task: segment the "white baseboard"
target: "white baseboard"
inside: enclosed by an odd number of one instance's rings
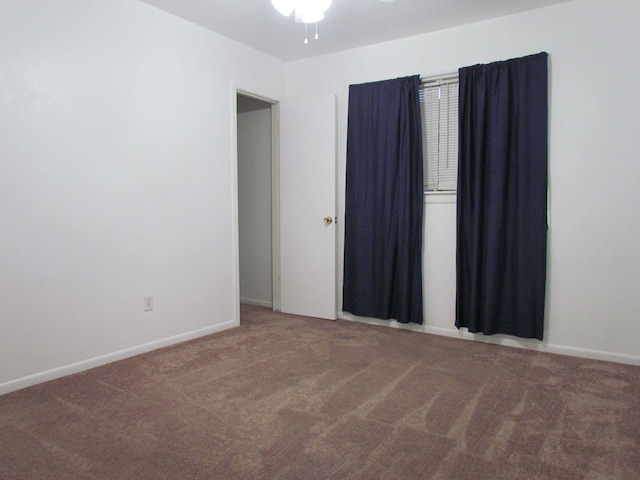
[[[0,395],[1,395],[73,374],[145,353],[158,349],[222,331],[238,326],[238,322],[232,320],[224,323],[192,331],[107,354],[64,366],[41,372],[4,383],[0,383]]]
[[[246,304],[256,306],[268,308],[273,308],[273,306],[272,302],[256,299],[254,299],[243,297],[240,298],[240,303],[242,304]]]
[[[499,335],[485,336],[481,334],[469,333],[466,329],[462,330],[451,328],[428,326],[413,324],[402,324],[396,321],[390,321],[354,316],[345,312],[339,312],[338,319],[359,322],[368,324],[414,331],[420,333],[425,333],[467,340],[511,347],[527,349],[543,352],[604,361],[640,366],[640,356],[594,350],[544,343],[536,340],[520,339]]]

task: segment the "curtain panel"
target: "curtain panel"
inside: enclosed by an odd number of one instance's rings
[[[343,311],[357,315],[385,319],[394,319],[402,323],[423,323],[422,284],[423,200],[423,171],[421,118],[419,98],[419,75],[409,77],[350,86],[349,91],[345,205],[345,231]]]
[[[512,335],[517,337],[543,339],[545,298],[547,238],[547,160],[548,142],[547,53],[542,53],[511,60],[459,69],[459,156],[457,202],[457,263],[456,326],[474,333]]]

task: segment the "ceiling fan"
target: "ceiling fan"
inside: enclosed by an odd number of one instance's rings
[[[312,23],[316,23],[316,28],[315,39],[318,40],[318,34],[317,23],[324,18],[324,14],[331,5],[333,0],[271,0],[272,5],[283,15],[288,17],[295,12],[295,20],[296,22],[305,24],[305,38],[304,43],[308,45],[307,28],[307,24]],[[379,0],[385,3],[392,3],[396,0]]]

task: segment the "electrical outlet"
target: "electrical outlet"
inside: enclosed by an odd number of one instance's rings
[[[153,295],[151,294],[146,294],[148,295],[144,295],[144,310],[145,312],[152,311],[153,309]]]

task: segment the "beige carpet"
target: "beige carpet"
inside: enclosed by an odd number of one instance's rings
[[[476,343],[342,321],[335,322],[284,315],[253,307],[243,307],[241,327],[6,395],[0,397],[0,479],[542,479],[640,479],[640,368]]]

